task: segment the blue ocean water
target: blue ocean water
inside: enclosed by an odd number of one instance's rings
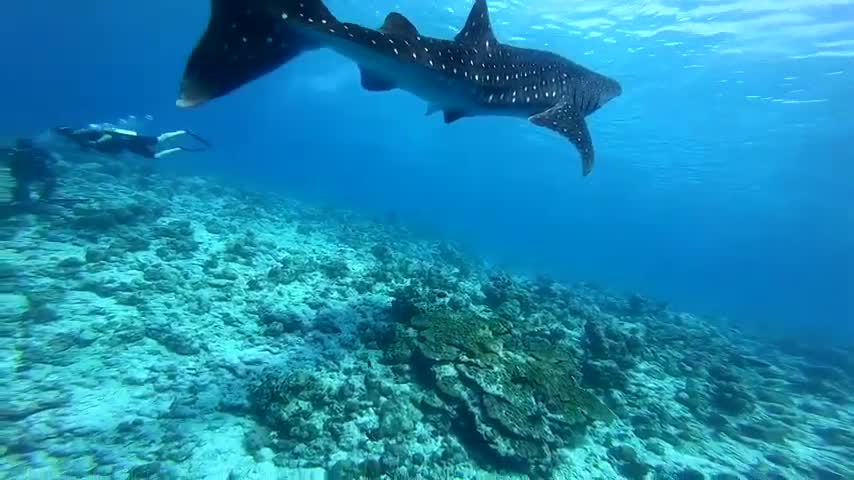
[[[0,139],[30,136],[61,152],[59,194],[73,201],[25,214],[0,216],[0,479],[130,478],[339,480],[374,479],[846,479],[854,475],[854,349],[854,121],[854,4],[849,0],[616,1],[488,0],[495,35],[503,42],[555,52],[620,81],[624,93],[588,118],[598,159],[591,175],[582,178],[578,154],[567,141],[522,119],[470,117],[446,126],[421,100],[401,91],[366,93],[354,65],[329,51],[309,52],[280,69],[200,108],[181,110],[174,105],[185,62],[208,21],[208,1],[77,2],[7,4],[0,34]],[[152,161],[82,152],[44,133],[54,126],[112,122],[151,134],[188,127],[213,142],[210,151]],[[327,0],[339,19],[377,27],[390,10],[404,13],[424,35],[450,38],[459,30],[473,1]]]
[[[37,3],[15,4],[1,33],[5,72],[0,85],[5,114],[0,121],[2,131],[26,134],[58,124],[84,124],[130,114],[151,114],[163,128],[188,126],[213,138],[217,148],[209,157],[185,160],[174,168],[239,176],[248,182],[375,212],[393,211],[408,223],[422,224],[470,246],[497,263],[565,279],[593,281],[659,297],[686,308],[729,318],[735,322],[829,338],[852,332],[854,249],[850,99],[854,93],[851,58],[854,53],[854,7],[844,0],[767,2],[490,2],[494,28],[500,40],[523,46],[551,49],[621,81],[625,93],[590,119],[598,160],[593,176],[581,179],[576,153],[551,133],[513,119],[477,118],[446,126],[434,117],[423,117],[423,102],[405,93],[371,94],[360,89],[356,67],[328,51],[311,53],[233,95],[198,110],[180,111],[172,106],[185,59],[208,18],[206,2],[83,2],[52,5],[49,14]],[[449,36],[462,25],[469,1],[437,3],[331,0],[330,8],[348,20],[378,26],[387,10],[403,10],[425,35]]]

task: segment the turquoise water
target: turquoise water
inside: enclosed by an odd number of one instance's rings
[[[854,330],[854,124],[851,119],[854,90],[854,5],[847,1],[636,2],[488,1],[495,34],[504,43],[553,51],[620,81],[624,92],[588,119],[598,159],[592,175],[581,178],[577,153],[562,139],[519,118],[467,118],[450,125],[424,113],[424,102],[406,92],[364,92],[355,65],[328,51],[312,52],[228,96],[194,110],[177,110],[174,103],[185,61],[207,22],[207,3],[156,0],[135,4],[96,2],[10,5],[0,35],[3,59],[1,137],[35,136],[64,155],[64,194],[92,201],[50,216],[3,218],[2,274],[5,392],[0,417],[6,438],[4,479],[35,471],[39,478],[126,477],[133,467],[166,478],[304,478],[322,474],[288,468],[331,468],[345,455],[371,476],[371,460],[403,448],[395,460],[408,469],[419,461],[454,479],[489,471],[518,476],[519,449],[503,464],[457,436],[447,440],[448,422],[464,429],[472,419],[410,408],[436,392],[407,378],[410,366],[380,367],[395,344],[379,325],[391,316],[418,339],[435,337],[423,323],[387,310],[403,284],[441,292],[466,323],[514,318],[513,336],[549,339],[552,347],[574,349],[579,371],[551,373],[578,379],[617,415],[608,427],[586,427],[588,442],[560,458],[529,456],[556,478],[643,478],[643,464],[658,478],[847,478],[854,442],[844,430],[850,424]],[[43,133],[54,126],[112,121],[131,115],[152,117],[139,127],[149,133],[189,127],[213,141],[211,152],[157,162],[143,170],[136,158],[111,159],[79,153]],[[330,0],[327,5],[342,20],[377,27],[390,10],[403,12],[423,34],[450,39],[464,23],[471,1],[417,2]],[[249,373],[286,364],[283,387],[316,400],[320,384],[345,394],[320,404],[234,407],[256,381]],[[292,437],[271,412],[279,407],[307,420]],[[512,277],[505,296],[491,297],[496,270]],[[540,344],[501,338],[534,359]],[[611,345],[642,343],[643,348],[594,349],[602,334]],[[405,346],[467,375],[458,356],[440,361],[421,351]],[[471,381],[464,394],[483,397],[487,382]],[[337,417],[348,395],[364,403]],[[558,386],[526,383],[535,396]],[[548,423],[550,432],[563,439],[577,436]],[[413,470],[406,474],[440,479],[438,471]],[[382,400],[394,400],[393,415],[382,417]],[[312,371],[310,380],[292,373],[299,367]],[[334,478],[360,478],[339,468]]]
[[[551,134],[516,120],[479,118],[447,126],[423,114],[423,102],[405,93],[372,94],[360,90],[356,67],[328,52],[311,53],[235,95],[197,111],[176,111],[172,105],[185,58],[207,20],[204,5],[152,2],[144,6],[63,6],[47,18],[36,6],[16,6],[16,22],[3,30],[5,45],[28,45],[9,49],[5,68],[26,73],[4,78],[4,131],[27,133],[55,124],[106,121],[126,114],[153,114],[158,128],[190,126],[216,139],[217,152],[203,160],[188,160],[190,171],[237,173],[250,182],[380,212],[393,209],[412,222],[426,223],[449,237],[469,243],[498,262],[574,280],[591,280],[667,298],[686,307],[751,323],[796,327],[808,317],[822,325],[819,334],[852,325],[851,153],[845,146],[852,130],[847,117],[850,96],[851,7],[844,2],[720,3],[579,3],[571,4],[490,2],[497,37],[517,45],[551,49],[620,80],[626,93],[590,118],[599,159],[594,177],[579,179],[575,154]],[[339,1],[329,5],[342,18],[377,26],[387,10],[400,9],[427,35],[449,36],[458,28],[469,6],[466,1],[428,7],[412,3],[373,2],[369,5]]]

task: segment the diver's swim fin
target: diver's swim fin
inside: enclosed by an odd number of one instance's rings
[[[190,130],[186,130],[186,134],[191,137],[195,139],[202,144],[207,148],[209,148],[212,146],[210,142],[206,139],[197,134]],[[190,151],[202,151],[200,150],[187,150]]]

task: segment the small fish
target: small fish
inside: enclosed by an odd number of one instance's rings
[[[279,67],[306,51],[327,47],[352,60],[360,67],[362,87],[370,91],[387,91],[399,88],[417,95],[428,103],[427,114],[443,110],[445,124],[467,117],[494,115],[527,118],[536,125],[551,129],[571,141],[580,153],[583,175],[589,174],[594,164],[594,149],[585,118],[622,93],[620,83],[551,52],[510,46],[499,42],[492,31],[486,0],[476,0],[463,28],[452,40],[423,36],[407,18],[396,12],[389,13],[379,30],[339,21],[320,0],[211,0],[211,16],[206,30],[189,57],[176,104],[180,107],[192,107],[225,95]]]

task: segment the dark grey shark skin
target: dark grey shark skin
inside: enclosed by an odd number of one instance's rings
[[[443,109],[445,122],[450,123],[464,117],[495,115],[529,118],[534,124],[553,130],[570,140],[580,152],[583,176],[589,174],[594,164],[594,150],[585,118],[622,92],[618,82],[553,53],[501,44],[493,34],[485,0],[476,0],[463,28],[452,41],[422,36],[411,22],[399,13],[390,13],[381,28],[373,29],[337,20],[320,0],[211,0],[211,16],[206,30],[187,62],[177,106],[192,107],[225,95],[279,67],[307,50],[329,47],[360,65],[362,87],[371,91],[386,91],[398,88],[411,92],[428,102],[427,114]]]

